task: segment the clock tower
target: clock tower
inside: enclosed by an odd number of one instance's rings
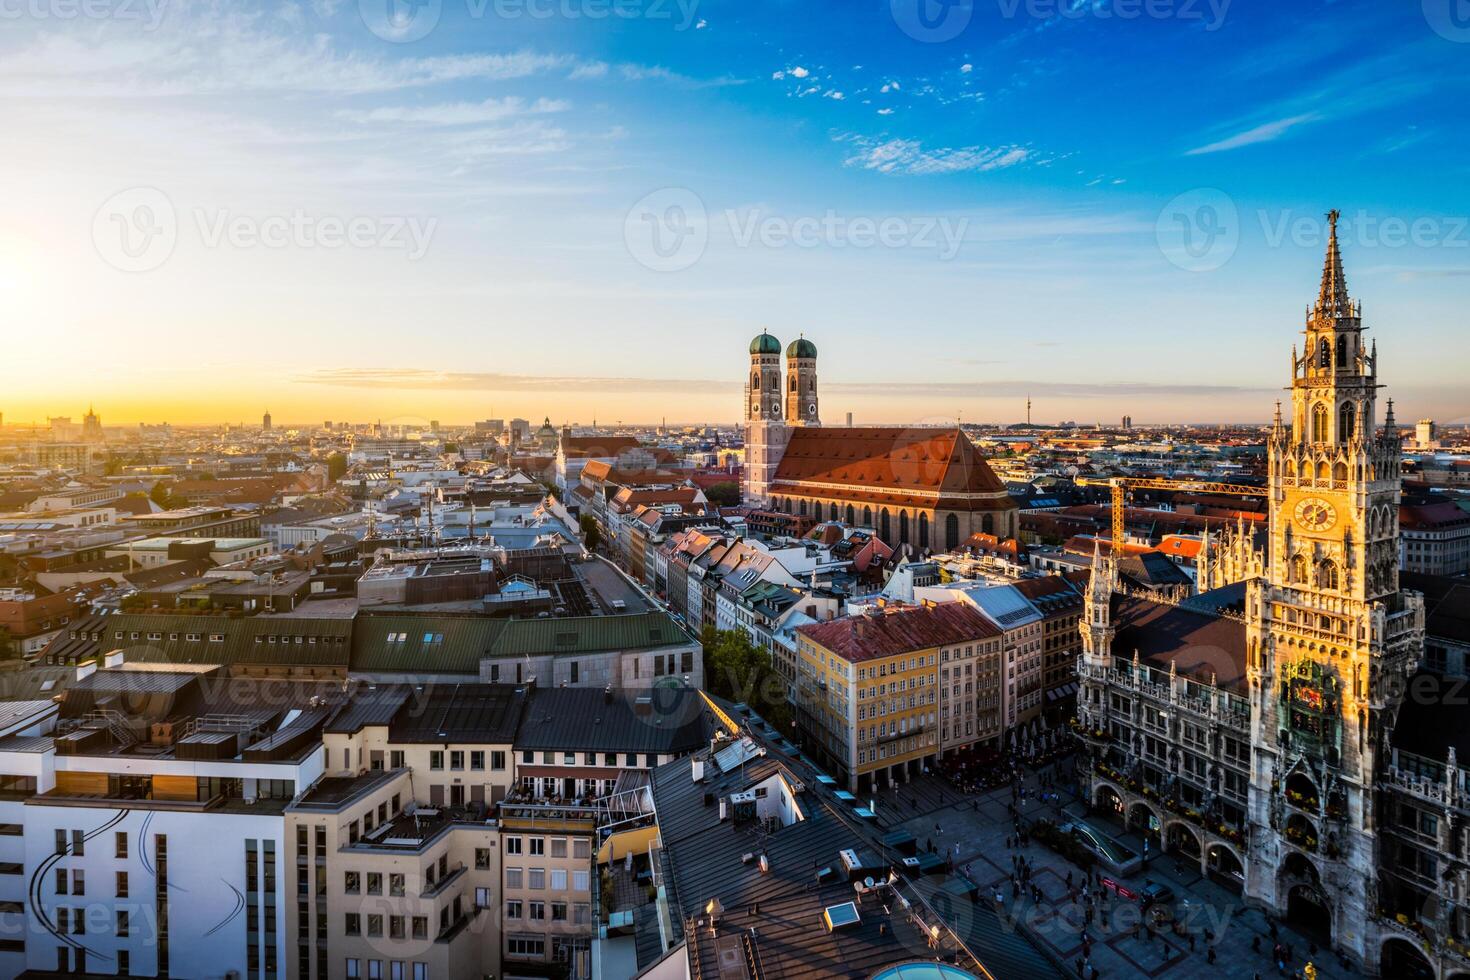
[[[783,414],[782,346],[776,338],[764,331],[750,342],[749,380],[745,388],[744,437],[745,454],[742,495],[745,503],[762,506],[770,500],[770,489],[786,445],[789,434]]]
[[[1401,449],[1390,403],[1381,429],[1376,417],[1377,349],[1364,343],[1361,306],[1349,297],[1337,237],[1338,212],[1333,210],[1319,294],[1306,319],[1304,348],[1291,357],[1291,416],[1284,420],[1279,405],[1269,440],[1270,543],[1265,577],[1248,580],[1246,599],[1247,641],[1253,753],[1249,811],[1250,854],[1246,896],[1273,911],[1330,932],[1332,944],[1362,962],[1377,953],[1369,948],[1370,916],[1377,912],[1374,779],[1409,676],[1423,652],[1423,598],[1398,590],[1398,543]]]

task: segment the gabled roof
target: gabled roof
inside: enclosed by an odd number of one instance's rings
[[[1246,628],[1242,620],[1217,616],[1146,599],[1114,595],[1113,600],[1113,621],[1117,628],[1112,648],[1115,656],[1131,659],[1136,650],[1142,663],[1166,672],[1174,662],[1178,674],[1208,684],[1213,676],[1218,686],[1240,696],[1245,696]]]
[[[962,602],[948,602],[935,605],[886,607],[871,614],[851,616],[797,629],[797,633],[814,643],[852,662],[888,657],[929,648],[1000,636],[1002,632],[974,607]]]
[[[1003,485],[967,436],[958,428],[944,429],[885,427],[800,427],[792,430],[774,480],[776,492],[799,492],[800,484],[836,484],[870,495],[902,495],[918,491],[937,492],[944,496],[963,498],[973,495],[998,496],[1006,506],[1012,506]]]
[[[704,747],[715,726],[697,689],[662,687],[651,691],[631,690],[609,694],[594,688],[537,689],[531,696],[516,741],[517,750],[681,754]]]

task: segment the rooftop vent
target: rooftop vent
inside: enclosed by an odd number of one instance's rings
[[[855,902],[847,902],[825,908],[823,915],[823,920],[826,928],[829,933],[842,929],[857,926],[862,921]]]

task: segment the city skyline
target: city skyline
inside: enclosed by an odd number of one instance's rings
[[[490,415],[563,420],[739,419],[739,352],[755,331],[819,343],[828,416],[899,423],[1020,421],[1029,394],[1038,420],[1261,423],[1280,390],[1272,352],[1298,338],[1331,207],[1343,209],[1343,246],[1373,335],[1392,339],[1382,372],[1403,418],[1470,419],[1458,325],[1470,246],[1464,176],[1465,100],[1432,98],[1466,88],[1465,38],[1433,5],[1315,4],[1316,18],[1225,3],[1158,5],[1161,16],[1131,16],[1107,3],[950,5],[947,20],[916,20],[903,0],[872,2],[843,18],[774,4],[629,4],[634,17],[595,17],[593,3],[555,6],[434,3],[400,26],[374,21],[374,5],[122,6],[103,18],[16,17],[0,46],[0,76],[15,95],[3,111],[16,141],[0,172],[21,193],[0,229],[0,307],[15,325],[0,373],[4,417],[13,423],[71,414],[93,400],[107,423],[251,421],[268,405],[283,424],[324,418],[468,421]],[[59,373],[46,368],[59,349],[84,351],[93,369]]]

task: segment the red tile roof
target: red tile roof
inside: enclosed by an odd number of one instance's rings
[[[1013,508],[1005,487],[967,436],[959,429],[860,427],[800,427],[792,430],[774,480],[773,493],[825,497],[896,504],[921,502],[925,506],[964,510]],[[811,484],[836,485],[845,488],[837,493]]]
[[[812,642],[851,662],[856,662],[893,656],[917,650],[1001,636],[1001,630],[967,602],[949,602],[934,605],[912,606],[888,606],[869,615],[859,615],[801,627],[796,631]]]

